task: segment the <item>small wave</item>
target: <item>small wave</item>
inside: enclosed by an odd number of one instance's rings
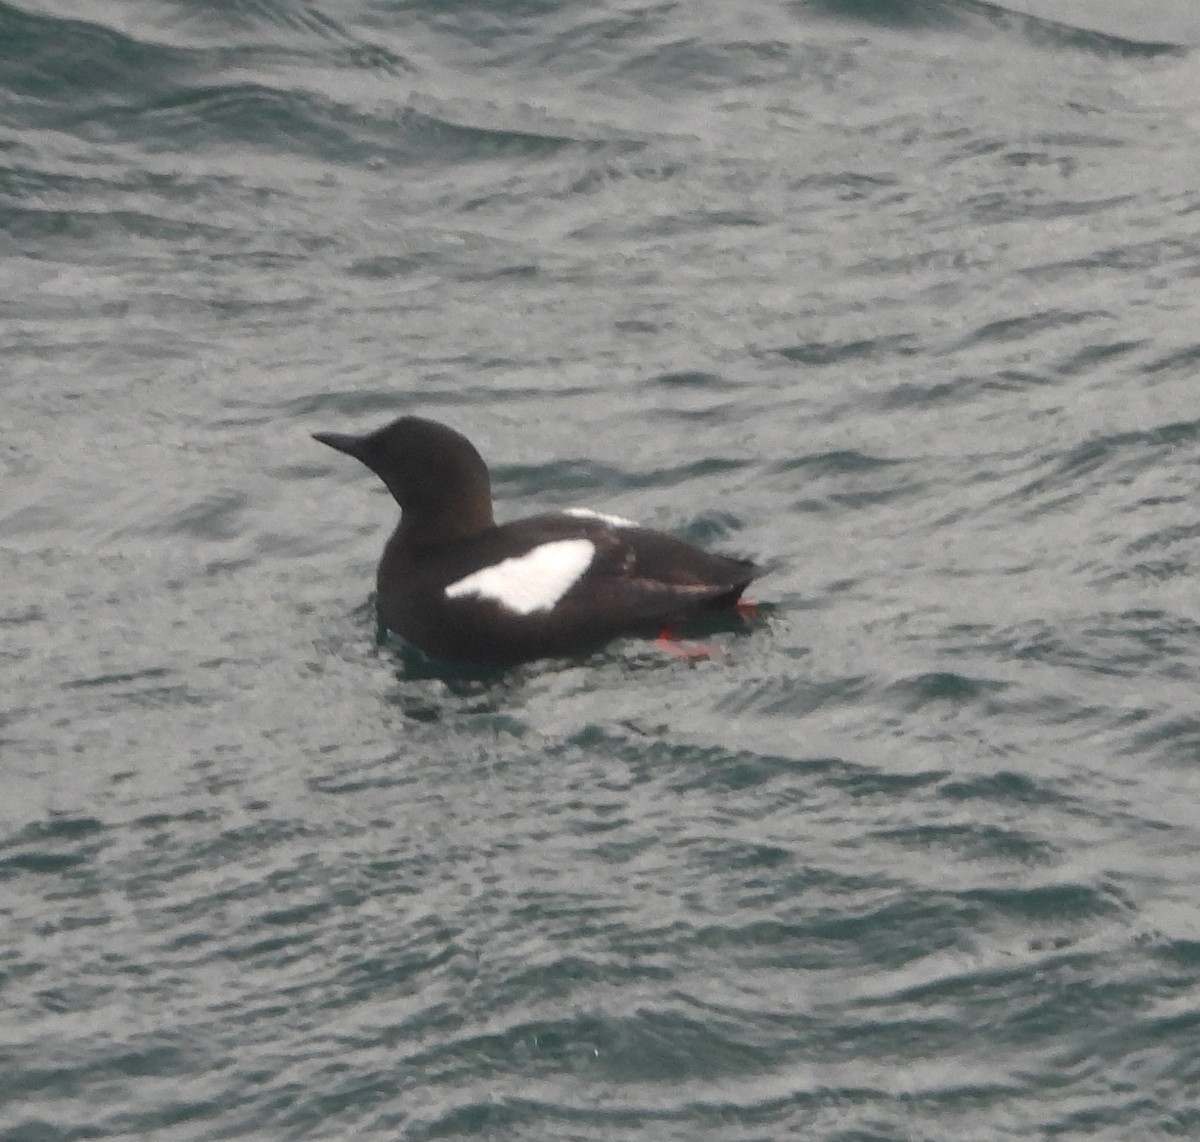
[[[974,330],[962,343],[965,348],[984,342],[999,342],[1019,341],[1047,331],[1088,322],[1097,318],[1112,317],[1104,311],[1077,311],[1047,310],[992,321]]]
[[[1185,45],[1167,42],[1141,41],[1022,13],[982,0],[804,0],[804,6],[841,20],[850,20],[897,28],[989,32],[1018,36],[1033,45],[1084,52],[1095,55],[1139,59],[1149,59],[1167,55],[1187,55]]]
[[[0,40],[9,49],[0,63],[0,93],[12,122],[21,127],[62,130],[101,144],[127,140],[151,151],[176,151],[234,144],[299,153],[332,162],[404,164],[438,159],[487,160],[509,155],[532,156],[550,154],[579,142],[569,131],[529,126],[533,110],[519,107],[510,114],[484,104],[459,107],[401,105],[393,114],[361,108],[295,83],[290,71],[310,64],[311,82],[320,85],[322,74],[347,65],[396,73],[407,69],[405,62],[379,45],[360,43],[329,20],[304,18],[299,25],[350,43],[346,59],[329,61],[327,52],[306,53],[274,44],[255,47],[184,48],[145,40],[99,24],[28,14],[0,2]]]
[[[1193,376],[1200,361],[1200,345],[1193,345],[1182,349],[1173,351],[1147,364],[1144,371],[1149,374],[1172,373],[1181,373],[1189,377]]]
[[[876,338],[843,342],[809,342],[778,348],[773,351],[788,360],[808,365],[833,365],[852,360],[884,358],[891,355],[912,356],[919,351],[911,335],[890,335]]]
[[[686,38],[655,46],[651,50],[631,56],[620,67],[618,74],[642,87],[665,89],[674,95],[682,89],[723,90],[733,84],[749,87],[783,81],[797,71],[797,48],[792,44],[774,40],[762,41],[743,40],[711,44],[690,36]]]
[[[1148,342],[1143,339],[1092,344],[1076,351],[1056,366],[1055,372],[1059,375],[1068,377],[1092,374],[1102,367],[1144,347]]]
[[[798,471],[809,477],[840,476],[867,472],[903,463],[898,459],[877,456],[850,449],[802,456],[773,464],[769,469],[770,474],[777,475]]]
[[[136,142],[149,149],[190,150],[234,144],[300,154],[335,163],[386,162],[401,165],[437,159],[486,160],[512,155],[533,156],[552,153],[577,142],[572,137],[539,133],[517,128],[476,126],[403,107],[393,115],[370,114],[313,93],[276,88],[257,82],[182,88],[157,99],[63,113],[60,124],[81,135],[102,140],[115,138]]]
[[[1192,447],[1200,437],[1200,420],[1169,423],[1148,429],[1096,436],[1046,461],[1049,470],[1029,481],[1003,499],[1030,504],[1030,510],[1044,510],[1049,506],[1059,507],[1070,504],[1087,486],[1097,484],[1101,476],[1110,481],[1119,475],[1142,471],[1150,464],[1181,448]]]
[[[170,75],[186,57],[186,53],[146,43],[96,23],[31,14],[0,1],[0,41],[5,49],[0,59],[0,93],[6,104],[15,104],[20,119],[40,119],[44,109],[118,100],[140,90],[144,94],[164,90],[173,84]]]
[[[638,472],[584,459],[559,461],[536,465],[497,465],[492,470],[493,484],[516,496],[542,499],[561,504],[580,492],[610,495],[620,490],[672,487],[749,467],[748,461],[711,457],[686,464]]]
[[[752,1071],[768,1062],[770,1054],[739,1038],[710,1018],[694,1019],[677,1010],[643,1009],[624,1016],[581,1014],[558,1020],[509,1021],[497,1031],[458,1038],[409,1059],[437,1083],[450,1084],[470,1080],[482,1070],[508,1069],[519,1061],[526,1076],[552,1075],[565,1066],[586,1064],[595,1075],[611,1082],[673,1082],[680,1074],[720,1076]]]
[[[20,873],[48,875],[62,874],[89,863],[108,842],[103,838],[109,827],[95,817],[63,815],[29,823],[12,836],[0,841],[0,882]]]
[[[1066,799],[1047,782],[1036,780],[1025,774],[1003,770],[993,773],[966,778],[959,778],[943,782],[939,791],[942,796],[953,801],[965,801],[982,800],[1001,806],[1006,804],[1027,807],[1032,806],[1037,807],[1063,804]]]
[[[46,242],[51,240],[101,242],[106,239],[138,238],[169,241],[182,241],[200,239],[218,240],[232,237],[232,232],[195,220],[184,222],[154,214],[131,210],[100,210],[2,206],[0,210],[0,231],[22,241]]]
[[[983,823],[963,823],[959,824],[931,824],[909,825],[877,831],[874,835],[879,839],[920,852],[938,852],[951,859],[1008,862],[1030,866],[1050,863],[1057,858],[1057,850],[1047,842],[1018,829]]]
[[[898,500],[907,499],[922,492],[928,485],[927,475],[919,463],[904,457],[884,457],[849,448],[831,452],[810,454],[772,464],[761,479],[771,486],[803,495],[791,505],[795,510],[820,514],[843,508],[863,509]]]
[[[1009,684],[998,680],[973,678],[950,671],[937,671],[914,676],[893,684],[890,688],[891,693],[900,700],[905,708],[911,712],[931,704],[945,704],[956,705],[970,702],[1006,689]]]

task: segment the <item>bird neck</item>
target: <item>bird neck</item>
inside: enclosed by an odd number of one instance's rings
[[[410,506],[402,511],[401,519],[388,545],[397,548],[399,552],[409,552],[438,546],[477,534],[495,526],[490,497],[457,505],[453,510],[424,511]]]

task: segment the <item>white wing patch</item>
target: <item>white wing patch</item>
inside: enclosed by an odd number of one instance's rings
[[[521,555],[509,558],[475,572],[447,586],[444,591],[447,598],[474,596],[495,601],[507,609],[521,615],[550,610],[585,573],[595,554],[595,547],[589,540],[578,538],[553,541],[542,544]]]
[[[578,518],[596,519],[615,527],[635,527],[639,526],[636,521],[620,516],[598,512],[588,508],[580,507],[565,509],[564,514]]]

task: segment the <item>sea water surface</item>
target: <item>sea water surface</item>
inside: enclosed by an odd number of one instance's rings
[[[158,1139],[835,1140],[1151,1139],[1200,1137],[1200,21],[1188,5],[959,0],[757,0],[685,3],[368,0],[0,0],[0,1140]],[[484,681],[421,665],[374,638],[371,576],[396,508],[367,471],[310,440],[312,430],[365,430],[410,411],[452,423],[490,460],[501,518],[581,503],[772,563],[756,625],[714,635],[715,657],[691,665],[629,640],[581,662],[540,663]]]

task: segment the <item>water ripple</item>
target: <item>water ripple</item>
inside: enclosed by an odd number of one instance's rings
[[[1193,598],[1196,524],[1194,84],[1166,23],[1096,0],[1093,32],[977,0],[845,0],[609,11],[543,3],[320,6],[301,0],[115,4],[65,16],[0,1],[0,242],[4,247],[2,741],[0,1137],[287,1137],[742,1139],[1144,1138],[1194,1135],[1200,908],[1195,886],[1200,615]],[[311,430],[368,428],[408,411],[449,421],[490,458],[502,518],[586,501],[766,562],[758,621],[703,633],[715,656],[689,665],[631,639],[589,657],[479,677],[376,640],[370,575],[396,508],[367,475],[318,456]]]

